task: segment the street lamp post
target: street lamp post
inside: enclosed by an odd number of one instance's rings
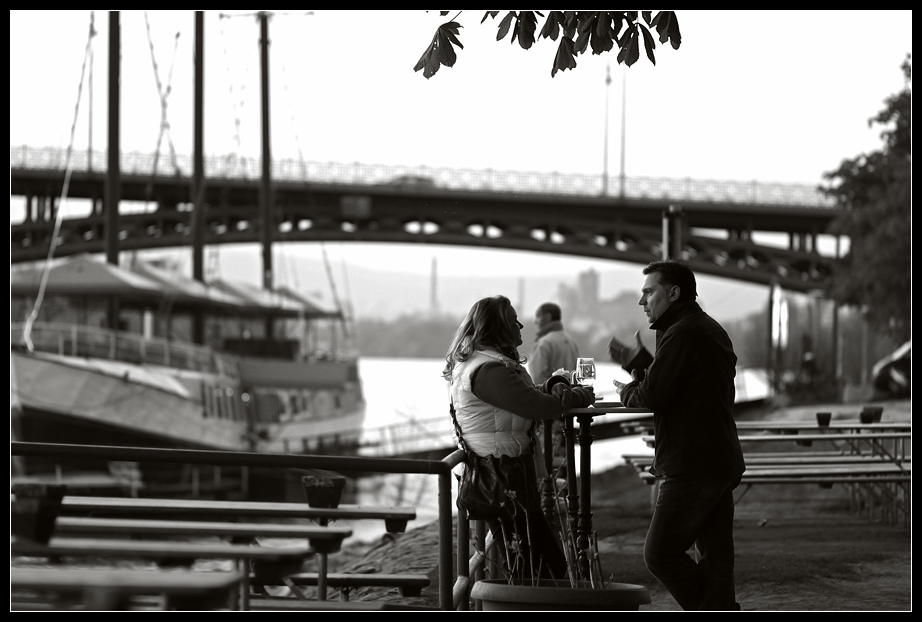
[[[625,147],[626,125],[626,68],[622,66],[622,105],[621,128],[621,141],[620,164],[620,197],[623,199],[625,195]]]
[[[608,154],[609,132],[609,96],[611,80],[610,69],[610,61],[606,67],[606,90],[605,107],[604,140],[603,163],[602,192],[603,196],[607,195],[608,187]]]

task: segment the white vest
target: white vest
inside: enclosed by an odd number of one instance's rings
[[[476,351],[468,360],[457,364],[452,371],[452,378],[450,388],[451,398],[463,439],[469,450],[480,456],[492,455],[497,456],[518,456],[531,451],[531,440],[528,433],[535,422],[487,403],[476,396],[471,389],[471,378],[476,370],[485,363],[493,361],[501,362],[508,367],[516,367],[518,363],[493,350]]]

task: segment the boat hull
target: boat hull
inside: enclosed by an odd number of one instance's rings
[[[248,450],[245,417],[220,419],[206,416],[201,395],[195,394],[165,371],[120,362],[38,353],[11,351],[11,389],[15,390],[20,412],[11,414],[12,431],[21,441],[56,442],[200,449]]]

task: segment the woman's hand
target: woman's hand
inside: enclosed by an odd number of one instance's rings
[[[585,386],[567,387],[560,385],[563,389],[558,393],[556,393],[561,400],[562,405],[568,409],[577,408],[584,408],[594,404],[595,400],[594,391],[592,387]]]

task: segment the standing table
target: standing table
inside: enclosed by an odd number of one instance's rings
[[[631,426],[648,421],[652,423],[653,414],[649,409],[624,407],[620,402],[600,402],[590,407],[571,409],[564,416],[564,434],[566,446],[567,474],[567,518],[570,533],[577,533],[578,562],[581,579],[590,579],[590,536],[592,532],[591,491],[591,449],[592,439],[591,426],[593,418],[605,415],[606,423],[619,423],[623,426]],[[579,473],[581,481],[577,482],[575,447],[577,443],[580,448]],[[551,456],[547,455],[546,460],[550,461]],[[579,424],[578,434],[575,423]]]

